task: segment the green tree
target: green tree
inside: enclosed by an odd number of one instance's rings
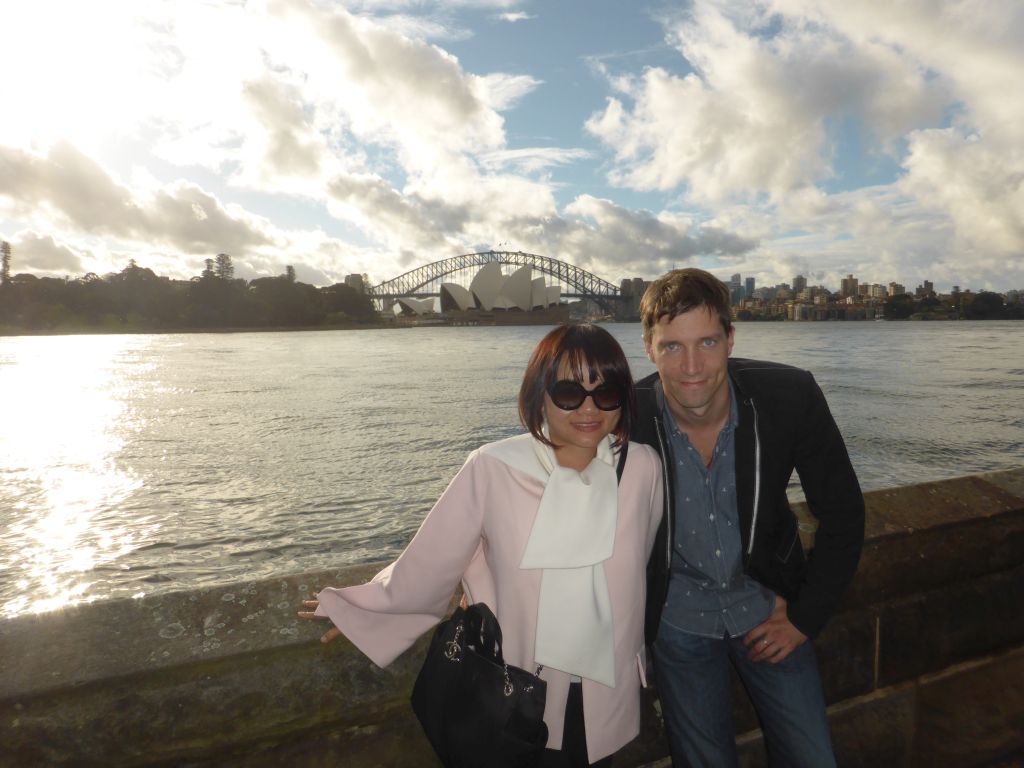
[[[1001,319],[1004,315],[1004,306],[1002,296],[996,293],[981,290],[965,308],[965,314],[968,319]]]
[[[900,320],[909,318],[916,310],[916,304],[912,296],[905,293],[888,298],[885,303],[884,308],[884,315],[886,320]]]
[[[338,283],[321,290],[322,303],[328,322],[336,322],[351,319],[361,322],[366,322],[375,319],[376,315],[371,299],[365,294],[344,283]]]
[[[0,285],[7,285],[10,280],[10,271],[11,249],[10,243],[3,240],[0,244]]]
[[[225,253],[221,253],[216,256],[214,270],[216,277],[225,280],[232,280],[234,277],[234,268],[231,257]]]

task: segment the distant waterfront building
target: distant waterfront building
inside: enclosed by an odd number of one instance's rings
[[[887,293],[886,287],[879,284],[871,284],[867,286],[862,286],[867,288],[866,295],[872,299],[882,299],[886,297]]]
[[[752,298],[755,288],[755,277],[746,277],[744,285],[744,294],[745,298]]]
[[[734,305],[738,305],[744,298],[744,290],[742,281],[742,277],[740,273],[736,273],[732,275],[729,286],[730,290],[731,303]]]
[[[848,274],[847,277],[842,279],[841,282],[840,294],[845,298],[850,297],[856,297],[858,294],[858,279],[851,274]]]
[[[649,283],[638,276],[633,278],[624,278],[620,283],[620,295],[622,299],[617,310],[617,319],[624,321],[629,321],[639,317],[639,305]]]
[[[921,285],[918,286],[915,292],[915,296],[922,298],[934,295],[934,287],[932,281],[924,280]]]
[[[904,285],[894,282],[890,282],[888,285],[888,296],[892,297],[895,296],[905,294],[906,290]]]
[[[346,276],[344,282],[347,285],[360,293],[365,293],[366,286],[362,274],[354,273]]]
[[[561,286],[546,286],[543,277],[533,278],[531,265],[526,265],[505,276],[497,262],[487,263],[474,277],[468,289],[456,283],[442,283],[440,287],[440,312],[449,317],[470,320],[479,320],[483,313],[488,313],[488,320],[500,320],[493,313],[515,312],[528,313],[560,307]],[[434,298],[419,299],[403,297],[397,300],[396,312],[405,315],[423,315],[437,311],[437,305]]]
[[[395,314],[416,315],[423,315],[435,312],[435,303],[433,298],[417,299],[406,297],[402,297],[397,299],[394,309]]]
[[[807,279],[802,275],[797,275],[793,278],[792,287],[792,291],[794,295],[798,295],[807,288]]]

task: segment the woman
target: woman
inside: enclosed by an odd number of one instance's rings
[[[639,732],[639,690],[644,674],[643,622],[645,599],[644,571],[662,508],[661,468],[657,454],[648,446],[630,443],[618,485],[615,465],[628,438],[633,404],[632,379],[622,349],[607,331],[594,325],[564,325],[545,335],[531,356],[519,393],[519,416],[529,433],[486,445],[471,453],[401,556],[366,585],[324,590],[299,615],[304,618],[329,618],[335,626],[322,637],[325,643],[343,633],[377,665],[386,666],[443,617],[460,579],[468,602],[483,602],[491,608],[501,624],[505,662],[533,671],[540,664],[547,689],[545,720],[550,733],[543,766],[610,765],[610,756]]]

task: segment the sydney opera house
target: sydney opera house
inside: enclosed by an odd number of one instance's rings
[[[563,322],[568,319],[568,305],[560,304],[561,286],[546,286],[543,277],[533,278],[531,266],[526,265],[505,276],[497,262],[487,263],[475,276],[468,289],[455,283],[441,283],[440,288],[440,315],[451,324],[542,324]],[[436,299],[398,298],[395,311],[405,316],[422,316],[437,312]]]

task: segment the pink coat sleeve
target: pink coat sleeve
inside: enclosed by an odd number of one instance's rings
[[[456,587],[480,543],[483,519],[479,493],[481,481],[476,465],[478,453],[474,451],[426,517],[417,533],[397,560],[382,570],[369,583],[345,588],[326,588],[317,595],[320,604],[315,614],[329,617],[335,626],[378,666],[385,667],[443,618]]]

